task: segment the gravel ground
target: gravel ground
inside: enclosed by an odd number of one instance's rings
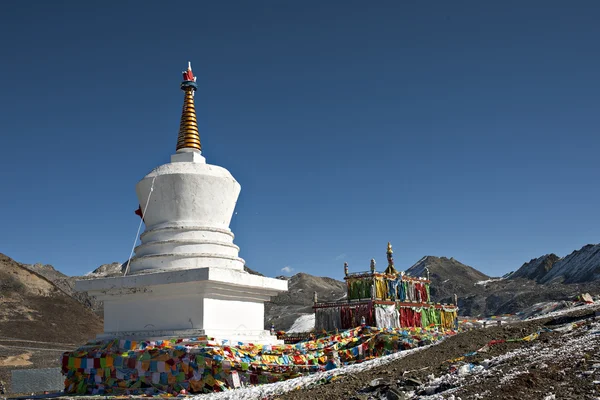
[[[0,337],[0,382],[3,382],[6,393],[10,393],[11,371],[18,369],[60,367],[60,359],[64,349],[76,348],[76,345],[63,345],[52,343],[40,343],[28,341],[17,341]]]
[[[372,399],[556,399],[600,399],[600,384],[595,384],[600,378],[600,328],[599,322],[590,323],[594,310],[582,310],[569,316],[526,321],[507,326],[473,330],[451,337],[437,345],[393,362],[387,365],[357,374],[343,376],[327,384],[274,397],[278,400],[318,399],[336,400],[341,399],[367,400]],[[487,352],[468,357],[463,362],[447,362],[481,348],[492,340],[521,338],[545,328],[552,328],[559,324],[581,323],[587,317],[587,323],[573,331],[565,332],[542,332],[537,340],[531,341],[507,342],[490,347]],[[479,373],[459,377],[456,371],[462,365],[485,365],[485,359],[498,359],[500,364]]]

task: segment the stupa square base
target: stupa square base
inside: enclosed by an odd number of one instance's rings
[[[97,337],[104,339],[113,338],[134,338],[139,341],[155,338],[194,337],[208,336],[218,340],[224,340],[271,344],[280,343],[264,329],[264,303],[273,296],[287,288],[286,281],[249,274],[243,271],[210,267],[208,268],[166,271],[112,278],[77,281],[76,286],[77,290],[84,290],[104,303],[104,332]]]
[[[202,163],[206,163],[206,159],[201,155],[201,152],[193,149],[181,149],[175,154],[171,156],[171,163],[178,162],[189,162]]]

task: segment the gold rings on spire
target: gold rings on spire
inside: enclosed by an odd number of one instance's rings
[[[201,152],[201,145],[194,102],[194,87],[189,86],[184,89],[185,93],[184,97],[184,101],[181,118],[176,150],[187,148],[195,149]]]

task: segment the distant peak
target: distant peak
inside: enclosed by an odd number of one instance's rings
[[[444,279],[452,279],[458,281],[466,279],[473,280],[474,282],[489,279],[487,275],[451,257],[450,258],[443,256],[439,257],[437,256],[427,255],[422,258],[405,272],[412,276],[425,276],[426,273],[425,268],[427,268],[432,276],[445,277]]]

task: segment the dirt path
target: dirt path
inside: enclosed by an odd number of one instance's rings
[[[22,346],[2,345],[0,343],[0,348],[11,349],[33,350],[38,351],[44,351],[61,352],[72,351],[72,349],[64,349],[48,348],[38,347],[26,346]]]
[[[0,358],[0,367],[20,367],[33,365],[31,361],[30,361],[32,354],[28,352],[15,356],[9,356],[4,358]]]
[[[76,344],[70,343],[65,343],[49,342],[41,341],[27,340],[9,337],[6,337],[0,336],[0,342],[14,342],[29,343],[44,344],[62,346],[70,347],[77,346]]]

